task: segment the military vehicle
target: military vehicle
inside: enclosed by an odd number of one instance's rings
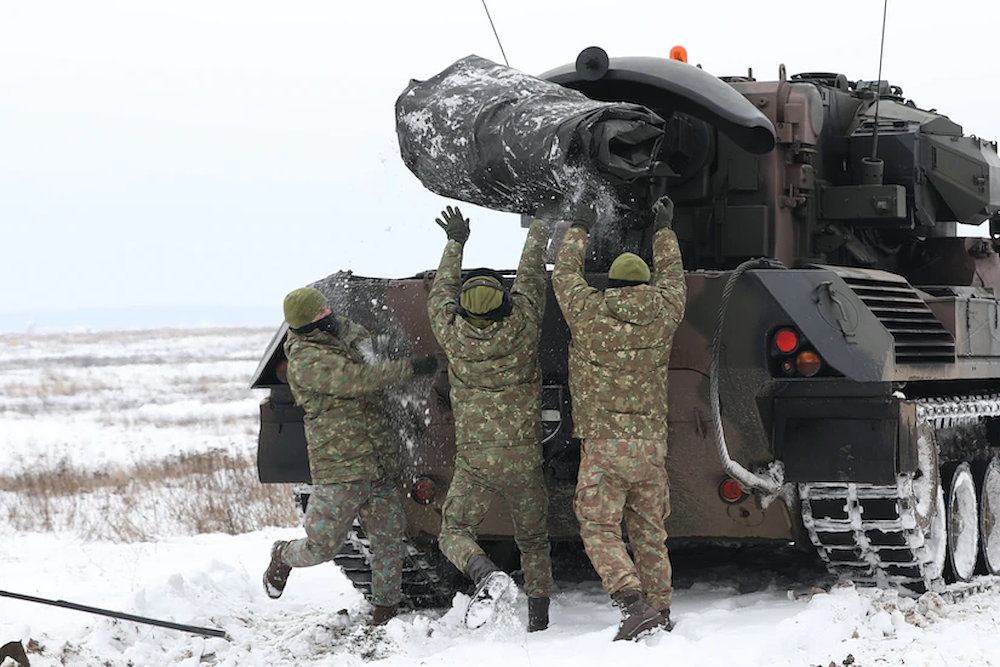
[[[658,159],[670,168],[627,185],[622,203],[637,205],[665,191],[676,204],[675,230],[681,244],[689,292],[686,317],[675,337],[669,373],[669,469],[672,512],[666,523],[670,542],[793,543],[817,553],[835,575],[854,581],[917,591],[1000,571],[1000,266],[993,242],[1000,236],[1000,165],[996,143],[964,134],[961,126],[941,113],[921,109],[888,81],[851,81],[844,73],[808,72],[761,82],[752,75],[717,78],[678,59],[646,57],[611,58],[591,47],[572,63],[539,76],[595,99],[643,104],[667,121]],[[442,373],[431,383],[398,388],[386,396],[389,419],[409,459],[405,484],[408,546],[406,593],[415,605],[446,605],[461,580],[437,552],[436,538],[455,451],[447,375]],[[550,492],[550,531],[555,559],[579,539],[572,504],[579,454],[567,384],[568,331],[550,291],[542,347],[545,469]],[[424,308],[433,270],[402,279],[368,278],[341,272],[317,283],[339,310],[379,333],[380,354],[439,353]],[[261,406],[259,468],[262,482],[309,482],[300,410],[294,406],[283,375],[282,327],[268,348],[251,384],[271,391]],[[595,233],[588,257],[588,280],[601,287],[613,256],[626,249],[651,258],[649,221],[636,215],[612,243]],[[368,586],[365,537],[356,529],[337,560],[359,588]],[[498,506],[481,527],[481,536],[495,558],[501,558],[512,533],[509,516]],[[989,222],[989,238],[962,238],[959,225]]]

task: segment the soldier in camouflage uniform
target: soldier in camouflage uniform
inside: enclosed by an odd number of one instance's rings
[[[324,295],[312,287],[292,291],[284,300],[284,315],[290,327],[284,349],[288,362],[288,381],[296,403],[304,409],[304,424],[313,489],[305,515],[306,538],[273,543],[270,564],[264,575],[264,588],[270,598],[281,597],[292,567],[308,567],[332,560],[339,551],[356,516],[360,519],[371,545],[373,625],[383,624],[395,615],[401,600],[402,542],[405,521],[389,443],[386,438],[377,395],[379,389],[406,381],[415,375],[434,375],[439,368],[435,356],[420,356],[377,364],[366,363],[365,354],[371,355],[370,334],[359,324],[334,316]]]
[[[684,315],[687,291],[677,238],[672,230],[673,204],[665,195],[654,206],[653,277],[642,258],[625,252],[611,264],[607,289],[603,292],[588,285],[584,276],[584,256],[594,212],[588,207],[579,208],[559,252],[552,277],[554,291],[572,334],[569,356],[569,378],[574,420],[574,435],[582,440],[582,454],[574,506],[586,552],[623,617],[615,639],[631,639],[660,625],[670,630],[671,567],[665,543],[664,521],[669,512],[669,493],[665,462],[667,451],[667,376],[673,336]],[[627,552],[619,525],[624,517],[635,562]]]
[[[490,560],[476,542],[476,531],[496,496],[508,504],[514,525],[514,537],[520,551],[529,609],[528,631],[544,630],[548,625],[548,610],[552,579],[547,523],[548,499],[542,467],[541,428],[541,375],[538,354],[546,287],[545,255],[549,223],[533,220],[522,252],[516,278],[509,294],[503,287],[498,274],[486,269],[474,270],[462,282],[461,271],[464,244],[469,235],[468,220],[450,205],[436,222],[445,229],[448,239],[428,300],[428,311],[433,331],[449,360],[450,397],[454,412],[457,450],[454,475],[443,507],[440,546],[447,558],[478,585],[470,609],[482,598],[495,601],[510,584],[510,579]]]

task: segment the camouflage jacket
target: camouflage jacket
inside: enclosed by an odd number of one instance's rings
[[[371,355],[370,334],[361,325],[340,318],[341,331],[337,337],[320,330],[301,335],[289,329],[284,349],[288,362],[288,381],[296,403],[305,410],[304,424],[313,484],[327,484],[379,478],[383,473],[379,464],[388,451],[379,389],[405,381],[414,375],[408,358],[370,365],[364,355]]]
[[[538,351],[545,300],[546,278],[544,258],[548,237],[546,223],[535,220],[530,227],[511,292],[512,311],[510,315],[481,329],[474,326],[457,313],[457,294],[460,288],[463,246],[451,241],[447,243],[428,300],[428,311],[433,332],[447,355],[451,402],[455,417],[456,443],[459,450],[463,449],[519,446],[536,448],[540,464],[541,424],[540,420],[541,378]]]
[[[583,272],[587,233],[578,227],[567,231],[557,258],[552,278],[555,295],[572,334],[569,352],[569,382],[572,401],[575,436],[581,438],[634,439],[667,439],[667,418],[668,366],[673,336],[684,314],[686,299],[686,286],[678,243],[673,230],[660,230],[654,237],[653,269],[650,284],[599,290],[587,284]]]

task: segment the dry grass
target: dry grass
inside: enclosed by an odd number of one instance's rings
[[[67,373],[49,369],[41,373],[37,382],[12,381],[2,387],[3,393],[7,398],[34,399],[45,399],[53,397],[78,396],[91,396],[99,392],[124,390],[121,380],[115,379],[111,381],[91,375],[83,376],[78,372]],[[229,388],[232,395],[241,396],[247,393],[246,383],[242,378],[221,374],[167,378],[163,381],[164,385],[173,387],[182,392],[206,394],[218,393],[221,388]]]
[[[151,426],[164,429],[171,428],[192,428],[197,427],[223,429],[229,434],[238,433],[252,436],[258,432],[259,426],[251,422],[246,415],[218,415],[207,417],[192,415],[124,415],[117,413],[103,413],[94,421],[103,426],[109,426],[130,428],[134,427]]]
[[[13,475],[0,475],[0,516],[11,528],[21,531],[70,531],[84,538],[122,542],[154,541],[160,534],[211,533],[240,534],[270,526],[291,526],[297,523],[290,485],[260,484],[253,458],[216,450],[204,453],[193,453],[127,467],[114,467],[97,473],[76,468],[64,461],[43,470],[33,470]]]
[[[34,399],[44,399],[56,396],[62,397],[67,396],[90,395],[96,392],[121,389],[121,384],[98,379],[90,379],[85,382],[78,376],[47,370],[41,376],[39,382],[30,383],[26,382],[10,382],[3,386],[3,393],[7,398]]]
[[[254,393],[246,384],[271,330],[209,329],[43,334],[0,338],[0,432],[7,420],[13,425],[4,468],[0,468],[0,531],[69,532],[85,539],[137,542],[193,533],[243,533],[271,526],[288,526],[297,524],[290,485],[260,485],[250,444],[258,428]],[[98,471],[73,462],[78,459],[48,452],[80,451],[73,439],[100,447],[106,433],[109,458],[125,462],[105,465]],[[186,442],[200,452],[147,461]],[[129,462],[130,444],[122,444],[122,433],[129,433],[137,455]]]

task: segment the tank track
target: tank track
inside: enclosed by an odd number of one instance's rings
[[[844,482],[819,482],[798,484],[803,523],[813,544],[832,573],[857,583],[904,587],[919,593],[937,587],[942,578],[944,518],[943,495],[940,491],[938,454],[935,433],[945,429],[961,429],[976,426],[983,418],[1000,416],[1000,395],[916,399],[918,427],[930,431],[922,436],[921,467],[933,472],[933,477],[910,473],[899,475],[895,486]]]
[[[434,548],[421,550],[408,540],[404,540],[405,550],[402,576],[403,606],[417,609],[450,607],[456,588],[454,580],[447,571],[451,563],[443,564],[444,557]],[[364,594],[367,600],[371,598],[371,556],[370,543],[359,523],[356,519],[335,561],[354,586]]]

